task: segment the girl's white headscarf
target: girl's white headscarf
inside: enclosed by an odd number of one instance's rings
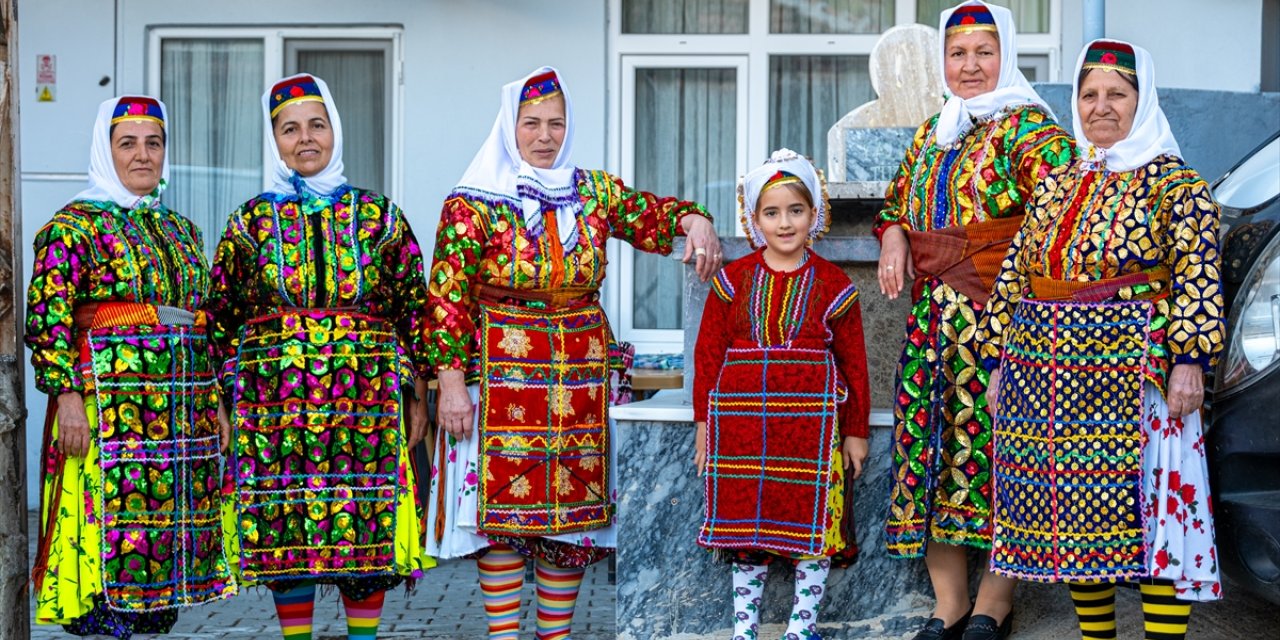
[[[487,200],[506,200],[521,211],[527,228],[536,236],[542,233],[543,210],[554,207],[559,238],[566,249],[573,248],[577,239],[576,218],[582,207],[574,177],[577,168],[571,162],[574,122],[571,98],[564,79],[555,68],[544,66],[502,87],[500,110],[489,135],[456,186],[455,191],[469,196]],[[515,135],[522,90],[529,79],[549,72],[555,73],[565,105],[565,134],[562,145],[551,168],[543,169],[534,167],[521,158]]]
[[[1011,12],[1006,8],[987,4],[978,0],[969,0],[941,13],[939,31],[941,37],[939,54],[941,59],[939,69],[947,99],[939,115],[936,130],[936,141],[942,145],[950,145],[968,132],[973,126],[973,119],[986,117],[1011,105],[1026,104],[1035,104],[1052,117],[1052,111],[1031,86],[1019,68],[1016,38],[1016,29]],[[946,33],[948,20],[956,10],[967,5],[980,5],[986,8],[992,16],[998,32],[1001,65],[996,89],[966,100],[952,95],[946,80]]]
[[[766,243],[760,228],[755,224],[754,215],[759,197],[767,183],[780,171],[790,174],[799,178],[809,191],[815,205],[815,219],[808,235],[810,241],[815,240],[825,233],[829,225],[828,216],[828,200],[825,180],[819,170],[806,158],[791,150],[783,148],[773,152],[767,161],[744,176],[738,183],[740,207],[739,216],[753,249],[763,247]]]
[[[1159,103],[1154,77],[1154,67],[1148,50],[1118,39],[1093,40],[1082,49],[1078,59],[1074,78],[1078,78],[1088,52],[1094,44],[1105,41],[1125,44],[1133,48],[1138,86],[1138,103],[1130,132],[1126,138],[1117,142],[1108,149],[1097,147],[1086,138],[1078,105],[1080,83],[1074,79],[1072,99],[1073,119],[1073,131],[1079,155],[1088,165],[1114,172],[1130,171],[1143,166],[1161,155],[1182,155]],[[1091,73],[1105,73],[1106,71],[1094,69]]]
[[[299,185],[315,196],[329,196],[347,183],[344,173],[342,124],[335,103],[326,83],[319,77],[306,73],[282,78],[271,85],[262,97],[263,110],[265,121],[265,133],[269,147],[272,153],[268,162],[273,164],[272,184],[269,191],[281,196],[303,195],[299,190]],[[282,82],[303,77],[313,79],[320,91],[334,137],[332,155],[326,167],[314,176],[303,177],[288,167],[281,158],[274,136],[271,114],[271,97],[274,87]]]
[[[134,194],[124,186],[116,171],[111,150],[110,129],[115,108],[121,100],[132,96],[122,96],[103,101],[99,107],[92,136],[89,172],[89,187],[75,195],[71,201],[109,201],[125,209],[146,208],[156,208],[159,204],[160,195],[167,186],[170,172],[167,131],[165,137],[166,150],[158,186],[149,194],[141,196]],[[150,98],[158,102],[166,128],[168,123],[166,106],[158,99]]]

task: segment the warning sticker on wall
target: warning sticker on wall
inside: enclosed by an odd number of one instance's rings
[[[36,90],[38,102],[54,102],[56,97],[56,56],[51,54],[37,54]]]

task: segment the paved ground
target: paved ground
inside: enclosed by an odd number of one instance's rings
[[[413,596],[407,596],[402,588],[389,592],[384,609],[379,639],[473,640],[485,637],[487,632],[474,561],[453,561],[443,563],[428,573]],[[280,637],[270,594],[265,588],[257,588],[230,599],[194,608],[183,613],[169,638],[180,640],[205,640],[241,638],[268,640]],[[609,583],[608,563],[597,563],[586,573],[575,614],[574,640],[612,640],[615,636],[614,586]],[[316,640],[346,640],[345,618],[341,617],[340,596],[335,592],[317,600],[315,621]],[[532,638],[534,631],[534,607],[529,606],[534,592],[531,578],[523,594],[522,636]],[[32,625],[32,640],[74,639],[56,626]],[[33,518],[29,531],[37,531]]]

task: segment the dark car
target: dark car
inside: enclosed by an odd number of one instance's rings
[[[1221,567],[1233,586],[1242,587],[1280,605],[1280,132],[1275,133],[1213,185],[1213,192],[1222,207],[1222,247],[1224,291],[1228,312],[1227,346],[1217,366],[1210,403],[1208,443]]]

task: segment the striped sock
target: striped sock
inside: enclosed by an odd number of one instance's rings
[[[523,557],[509,546],[500,545],[491,547],[487,553],[477,560],[477,565],[484,606],[488,623],[490,640],[518,640],[519,624],[520,597],[524,579],[525,563]]]
[[[348,640],[376,640],[382,610],[386,593],[384,589],[371,594],[363,600],[352,600],[343,594],[343,602],[347,617],[348,635]]]
[[[535,570],[537,598],[537,640],[564,640],[568,639],[580,586],[585,572],[585,568],[560,568],[543,559],[538,559]]]
[[[1183,640],[1186,634],[1191,610],[1191,604],[1177,599],[1175,588],[1170,584],[1140,584],[1146,640]]]
[[[305,583],[285,592],[272,591],[272,593],[284,640],[312,640],[312,628],[314,607],[315,583]]]
[[[1071,596],[1078,618],[1083,640],[1113,640],[1117,638],[1115,598],[1116,588],[1112,583],[1089,582],[1091,583],[1068,583]]]

